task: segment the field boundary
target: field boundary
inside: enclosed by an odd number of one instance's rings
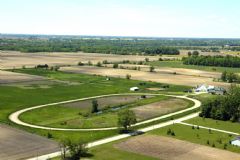
[[[120,128],[118,127],[98,128],[84,129],[78,128],[80,129],[62,128],[47,127],[31,124],[24,122],[19,119],[19,116],[25,112],[32,110],[41,108],[49,106],[53,106],[56,105],[69,103],[97,98],[108,97],[113,96],[130,95],[128,96],[135,95],[141,95],[156,96],[161,95],[166,96],[183,99],[189,100],[195,103],[194,104],[192,107],[175,112],[171,113],[158,117],[147,120],[137,123],[131,126],[137,126],[145,124],[156,121],[173,116],[179,114],[196,109],[200,107],[201,106],[201,102],[198,100],[184,96],[173,95],[163,94],[140,93],[139,93],[125,93],[121,94],[115,94],[103,95],[91,97],[77,99],[59,102],[52,103],[41,105],[31,107],[20,110],[10,114],[9,119],[16,124],[32,128],[42,129],[46,130],[65,131],[95,131],[114,130]]]

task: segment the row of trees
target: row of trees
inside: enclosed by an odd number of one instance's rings
[[[239,83],[240,81],[240,76],[238,74],[231,72],[224,71],[223,73],[222,71],[221,79],[222,81],[231,83],[236,82],[234,83]]]
[[[219,96],[214,99],[209,100],[204,103],[202,107],[202,110],[200,114],[201,117],[211,118],[219,120],[230,120],[234,122],[236,121],[240,121],[240,87],[235,86],[231,86],[231,87],[228,94],[225,96]]]
[[[186,57],[182,58],[183,64],[189,65],[193,65],[210,66],[229,67],[240,67],[240,59],[239,57],[229,56],[203,56],[194,55]]]
[[[91,53],[122,54],[179,54],[179,50],[175,48],[171,47],[165,47],[169,43],[162,40],[123,40],[99,39],[65,38],[49,38],[43,39],[39,38],[33,39],[27,39],[26,37],[22,39],[0,39],[0,50],[11,50],[25,52],[75,52],[82,51],[87,53]]]

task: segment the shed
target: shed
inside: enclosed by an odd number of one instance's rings
[[[130,91],[138,91],[140,89],[137,87],[132,87],[131,86]]]
[[[236,137],[235,139],[231,141],[231,144],[235,146],[239,146],[240,148],[240,137]]]

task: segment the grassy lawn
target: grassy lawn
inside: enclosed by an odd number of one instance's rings
[[[157,135],[168,136],[173,137],[178,139],[187,141],[203,145],[205,145],[213,147],[214,144],[215,146],[215,147],[220,149],[224,149],[224,145],[228,145],[226,147],[227,150],[234,152],[240,153],[240,151],[239,147],[233,146],[229,144],[229,141],[233,139],[234,137],[231,135],[219,132],[211,131],[211,133],[209,133],[209,131],[205,129],[192,129],[192,127],[179,124],[175,124],[170,126],[158,129],[155,130],[148,133],[149,134],[153,134]],[[167,135],[168,128],[175,132],[175,136],[173,136]],[[207,143],[209,140],[209,144]]]
[[[137,154],[130,152],[123,151],[116,148],[114,146],[115,143],[119,143],[120,142],[114,142],[114,143],[104,144],[106,145],[101,145],[101,146],[90,149],[90,153],[94,154],[92,155],[94,156],[90,158],[92,159],[101,160],[107,160],[111,159],[118,160],[152,160],[156,160],[158,159],[154,158],[138,154]],[[126,140],[125,138],[124,140]]]
[[[129,92],[129,88],[133,86],[137,86],[141,88],[140,92],[151,92],[144,88],[155,87],[160,87],[164,84],[148,82],[144,85],[140,85],[140,81],[129,80],[117,78],[112,78],[107,82],[105,77],[89,75],[81,74],[76,74],[60,72],[51,71],[42,69],[22,69],[13,71],[18,72],[44,76],[53,80],[49,85],[50,87],[43,88],[35,87],[35,83],[32,88],[28,89],[11,86],[0,85],[0,122],[9,124],[19,128],[24,129],[30,132],[45,136],[50,132],[54,139],[58,140],[67,137],[74,140],[79,138],[83,139],[87,142],[106,137],[114,135],[118,133],[118,131],[79,132],[48,131],[37,129],[33,129],[21,126],[16,125],[9,121],[8,116],[12,113],[18,110],[32,106],[62,101],[106,94],[123,93]],[[163,92],[180,92],[187,89],[190,87],[182,86],[168,85],[170,87]],[[73,82],[76,84],[68,84],[68,82]],[[44,117],[48,115],[40,115]],[[54,112],[59,112],[58,110]]]
[[[234,72],[236,73],[240,72],[239,68],[222,67],[209,66],[205,66],[189,65],[185,65],[181,62],[183,61],[152,61],[154,62],[149,62],[148,64],[153,66],[160,67],[166,67],[177,68],[181,68],[194,69],[207,71],[220,72],[226,71],[230,72]]]
[[[224,130],[233,132],[240,133],[240,123],[235,122],[235,123],[229,121],[225,121],[215,120],[207,118],[206,118],[199,117],[195,118],[185,121],[187,123],[203,126],[208,127]]]

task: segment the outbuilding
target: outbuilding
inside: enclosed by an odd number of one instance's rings
[[[130,91],[138,91],[140,89],[137,87],[132,87],[131,86]]]
[[[231,141],[231,144],[235,146],[239,146],[240,148],[240,137],[236,137],[235,139]]]

